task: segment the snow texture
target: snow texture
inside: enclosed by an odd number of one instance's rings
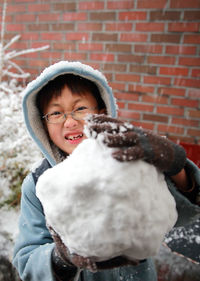
[[[165,234],[172,228],[176,221],[177,217],[175,202],[169,191],[165,182],[163,174],[159,173],[154,166],[140,160],[132,163],[121,163],[111,157],[112,149],[105,147],[100,141],[93,139],[87,139],[80,144],[68,158],[61,163],[45,172],[39,179],[36,188],[36,193],[43,205],[46,218],[47,224],[52,226],[61,237],[63,241],[72,253],[76,253],[83,256],[91,256],[99,260],[103,260],[120,255],[124,255],[132,259],[143,259],[157,254]]]

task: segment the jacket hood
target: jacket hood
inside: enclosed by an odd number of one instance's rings
[[[64,74],[72,74],[80,76],[94,82],[97,86],[104,102],[105,103],[108,114],[113,117],[116,117],[117,113],[117,108],[115,99],[104,75],[100,72],[87,65],[83,64],[79,62],[74,62],[62,61],[52,65],[44,70],[36,79],[29,83],[23,93],[23,111],[25,123],[28,131],[30,135],[37,145],[45,157],[49,161],[52,166],[61,161],[61,155],[60,151],[50,140],[44,128],[41,120],[39,111],[36,105],[36,98],[38,93],[49,81],[53,80],[57,77]]]

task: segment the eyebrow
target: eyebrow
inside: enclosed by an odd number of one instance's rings
[[[49,106],[63,106],[59,103],[49,103]],[[76,105],[77,103],[81,101],[81,98],[76,99],[73,103],[72,106]]]

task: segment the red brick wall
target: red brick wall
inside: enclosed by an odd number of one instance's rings
[[[198,32],[200,28],[200,0],[122,0],[117,1],[105,0],[94,1],[72,0],[8,0],[6,23],[6,40],[17,34],[21,34],[21,40],[13,45],[12,49],[32,48],[49,44],[50,50],[19,57],[16,62],[35,77],[45,67],[59,60],[79,60],[101,70],[106,76],[113,89],[119,105],[119,116],[145,128],[152,129],[162,134],[167,134],[170,138],[192,143],[200,143],[200,112],[199,108],[200,100],[200,63],[199,50],[200,36]],[[2,10],[3,0],[0,1],[0,9]]]

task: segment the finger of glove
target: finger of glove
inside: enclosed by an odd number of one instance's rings
[[[100,262],[96,262],[96,263],[98,270],[110,269],[123,266],[130,265],[138,265],[139,261],[137,260],[129,260],[125,257],[121,256],[117,257],[116,257],[109,260]]]
[[[139,138],[137,134],[133,131],[129,132],[116,134],[104,134],[104,144],[105,142],[108,147],[125,147],[134,146],[138,144],[139,144]]]
[[[85,257],[75,254],[71,254],[70,257],[70,261],[76,266],[80,268],[82,268],[90,270],[92,272],[96,272],[97,270],[97,266],[95,262],[90,258],[89,257]]]
[[[87,122],[90,123],[102,124],[103,123],[123,124],[124,122],[116,118],[113,118],[103,114],[96,115],[98,114],[92,114],[94,115],[90,115],[87,119]]]
[[[143,149],[139,146],[134,146],[136,147],[130,147],[126,149],[120,149],[112,153],[113,158],[121,162],[130,161],[138,160],[140,159],[144,159],[144,153]]]

